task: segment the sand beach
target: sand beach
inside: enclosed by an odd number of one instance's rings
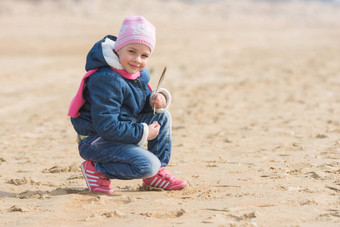
[[[209,226],[230,227],[235,226],[258,227],[268,226],[331,227],[340,226],[340,4],[318,1],[210,1],[150,0],[146,1],[64,0],[55,1],[43,0],[13,0],[0,2],[0,137],[0,226],[7,226]],[[168,66],[164,86],[171,92],[173,100],[170,109],[173,119],[173,148],[171,161],[168,167],[177,177],[188,181],[188,186],[180,191],[148,190],[142,187],[142,180],[121,181],[113,179],[112,184],[116,192],[112,196],[88,192],[80,168],[82,160],[77,151],[76,135],[67,116],[68,107],[85,72],[84,66],[87,53],[93,44],[108,34],[117,35],[123,18],[130,15],[143,15],[157,27],[157,45],[147,67],[151,74],[151,86],[155,87],[164,66]]]

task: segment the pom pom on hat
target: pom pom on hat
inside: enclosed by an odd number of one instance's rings
[[[151,52],[152,53],[154,49],[156,40],[155,37],[155,27],[148,21],[143,17],[141,16],[130,16],[125,18],[122,25],[113,50],[117,51],[123,47],[129,44],[134,43],[138,43],[143,44],[149,47]]]

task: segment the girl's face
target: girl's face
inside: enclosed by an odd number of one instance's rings
[[[120,62],[122,66],[128,73],[132,74],[136,73],[140,71],[146,66],[148,59],[151,54],[150,50],[146,45],[137,43],[133,43],[125,46],[118,50],[117,53],[119,57]]]

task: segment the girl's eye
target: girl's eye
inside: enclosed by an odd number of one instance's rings
[[[143,58],[148,58],[150,56],[146,55],[142,55]]]
[[[130,53],[134,53],[134,51],[132,50],[127,51]]]

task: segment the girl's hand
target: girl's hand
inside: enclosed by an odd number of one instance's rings
[[[156,109],[160,109],[165,107],[166,105],[166,99],[164,95],[160,93],[157,94],[152,97],[151,103],[152,107],[155,107]]]
[[[160,126],[158,122],[156,121],[155,120],[152,124],[148,125],[149,133],[147,139],[147,140],[151,140],[155,139],[158,135],[159,134]]]

